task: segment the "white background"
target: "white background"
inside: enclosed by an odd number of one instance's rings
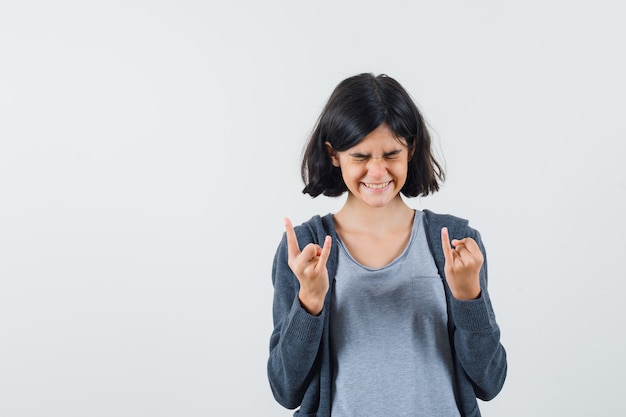
[[[299,166],[302,147],[332,89],[345,77],[361,72],[387,73],[406,87],[425,114],[449,178],[437,196],[409,200],[412,206],[464,216],[482,233],[489,255],[491,293],[509,358],[509,377],[498,398],[481,406],[484,416],[614,416],[623,409],[624,341],[624,240],[626,233],[626,32],[621,1],[280,1],[177,1],[36,2],[3,0],[0,4],[0,415],[9,417],[160,416],[290,416],[272,398],[265,372],[271,323],[271,260],[282,233],[284,215],[297,223],[338,209],[343,200],[302,196]]]

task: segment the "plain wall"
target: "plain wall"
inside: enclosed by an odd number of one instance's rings
[[[314,1],[177,1],[0,2],[0,415],[13,417],[196,416],[290,416],[272,398],[265,371],[271,329],[271,262],[287,215],[296,223],[339,209],[344,199],[304,197],[299,172],[301,150],[329,94],[340,80],[360,72],[387,73],[404,85],[424,112],[449,179],[435,196],[408,200],[412,207],[457,214],[481,231],[489,256],[490,290],[509,360],[509,377],[500,396],[481,406],[484,416],[613,416],[622,409],[624,358],[624,244],[626,213],[626,33],[620,1]]]

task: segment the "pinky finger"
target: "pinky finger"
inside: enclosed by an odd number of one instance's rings
[[[320,260],[319,260],[322,265],[325,265],[329,257],[332,244],[332,239],[330,236],[326,236],[323,248],[322,247],[319,257],[320,255]]]

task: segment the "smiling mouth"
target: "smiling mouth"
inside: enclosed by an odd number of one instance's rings
[[[385,183],[363,183],[364,186],[371,189],[382,189],[384,188],[392,182],[390,181],[389,181]]]

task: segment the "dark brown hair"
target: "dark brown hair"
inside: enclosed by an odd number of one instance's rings
[[[339,83],[331,95],[320,116],[306,146],[301,167],[301,176],[305,185],[303,193],[316,197],[321,194],[333,197],[339,196],[347,190],[339,168],[332,165],[331,159],[325,146],[325,142],[329,142],[334,150],[343,151],[353,147],[372,131],[382,124],[386,124],[399,139],[403,139],[413,153],[408,163],[407,180],[400,192],[408,197],[425,196],[439,190],[440,183],[445,180],[445,173],[431,152],[431,139],[423,118],[412,98],[396,80],[384,74],[376,76],[370,73],[363,73],[348,78]]]

